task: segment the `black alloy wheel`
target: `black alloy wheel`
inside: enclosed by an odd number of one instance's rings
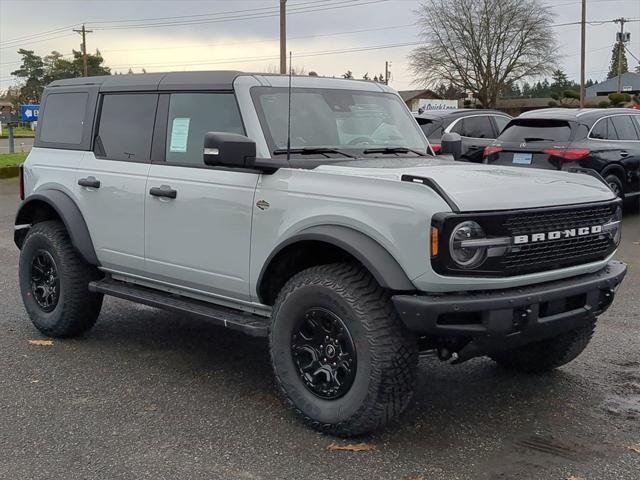
[[[291,354],[299,376],[306,388],[318,397],[325,399],[335,399],[343,396],[348,392],[354,381],[356,370],[356,354],[354,342],[347,328],[338,315],[324,308],[312,308],[305,313],[294,329],[291,339]]]
[[[50,312],[54,310],[58,303],[60,292],[60,281],[56,264],[54,259],[48,251],[44,250],[38,250],[32,260],[30,272],[31,283],[31,292],[38,306],[45,312]]]

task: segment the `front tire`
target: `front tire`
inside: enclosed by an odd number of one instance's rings
[[[388,295],[364,268],[349,264],[333,264],[308,268],[290,279],[279,294],[274,306],[270,340],[271,359],[277,382],[285,398],[307,424],[320,431],[343,436],[364,434],[381,428],[404,411],[412,396],[418,356],[416,339],[407,331],[399,319]]]
[[[495,353],[489,356],[501,366],[511,370],[526,373],[546,373],[570,362],[579,356],[589,343],[595,329],[595,319],[580,328],[566,332],[555,337],[526,345],[515,349]]]
[[[88,283],[100,277],[100,272],[94,267],[86,263],[72,245],[64,225],[55,221],[46,221],[34,225],[29,231],[22,246],[19,263],[19,277],[22,299],[28,314],[36,328],[46,336],[62,338],[78,336],[93,327],[100,313],[103,298],[101,294],[93,293],[88,290]]]

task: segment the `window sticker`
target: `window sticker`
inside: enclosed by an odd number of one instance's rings
[[[173,120],[171,132],[170,152],[181,152],[183,153],[187,151],[188,136],[189,130],[190,118],[180,118],[178,117]]]

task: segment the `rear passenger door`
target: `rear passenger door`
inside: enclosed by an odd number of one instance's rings
[[[617,135],[618,141],[614,142],[617,148],[615,153],[624,168],[626,177],[623,186],[625,193],[634,193],[640,191],[640,129],[640,125],[637,121],[640,117],[639,115],[615,115],[610,118]]]
[[[102,266],[115,272],[140,273],[144,272],[144,206],[146,179],[150,165],[152,137],[158,97],[156,93],[112,93],[100,95],[98,112],[92,151],[86,152],[78,168],[76,182],[77,196],[93,241],[97,256]]]
[[[473,115],[461,119],[452,126],[451,131],[461,134],[462,140],[462,151],[461,160],[471,162],[482,163],[484,148],[492,143],[496,136],[493,124],[488,115]]]
[[[160,158],[154,160],[149,173],[145,196],[146,210],[146,268],[153,278],[170,285],[181,287],[183,292],[188,292],[249,300],[249,265],[251,225],[254,196],[259,174],[253,171],[206,166],[203,161],[204,133],[215,131],[245,134],[239,110],[233,93],[186,92],[161,95],[156,124],[165,131],[158,137]]]

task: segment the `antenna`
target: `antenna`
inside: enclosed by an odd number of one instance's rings
[[[287,134],[287,162],[290,162],[291,138],[291,95],[292,87],[291,89],[292,71],[292,54],[290,50],[289,61],[289,71],[288,94],[288,111]]]

